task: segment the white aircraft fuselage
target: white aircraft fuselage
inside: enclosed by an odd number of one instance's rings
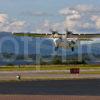
[[[66,49],[71,48],[73,52],[74,50],[74,48],[77,47],[79,42],[77,38],[66,38],[60,37],[62,38],[52,38],[54,43],[55,48],[61,48],[59,47]]]

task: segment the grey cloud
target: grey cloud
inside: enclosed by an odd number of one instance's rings
[[[23,12],[19,13],[24,16],[27,16],[25,15],[30,16],[42,17],[49,16],[53,16],[55,15],[50,13],[44,12],[39,11],[41,12],[38,11],[36,12],[32,11],[34,12],[28,11]]]

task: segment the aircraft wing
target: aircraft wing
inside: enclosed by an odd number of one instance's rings
[[[91,38],[78,38],[79,41],[93,41],[93,39]]]

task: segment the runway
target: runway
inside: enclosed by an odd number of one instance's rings
[[[50,80],[46,81],[48,80],[40,81],[41,80],[33,81],[27,81],[11,82],[0,82],[0,94],[7,94],[14,95],[18,94],[25,95],[25,94],[28,95],[76,95],[87,96],[85,95],[90,96],[99,96],[100,94],[100,79],[86,79],[88,80],[84,79],[86,80]]]
[[[0,100],[100,100],[100,74],[81,74],[77,75],[69,74],[69,71],[67,70],[56,70],[52,71],[53,70],[49,71],[0,71]],[[50,80],[34,80],[36,79],[33,79],[38,77],[45,77],[50,78],[52,79]],[[19,81],[13,81],[11,80],[16,80],[16,75],[21,75],[21,80]],[[26,79],[29,78],[32,80],[30,81],[25,81],[22,80],[26,78]],[[64,78],[64,80],[60,80],[58,79],[63,78]],[[56,78],[59,80],[53,80],[51,80]],[[8,80],[8,82],[5,82],[5,80]],[[83,71],[88,71],[86,70],[80,70]],[[94,70],[88,70],[91,71],[96,71]],[[2,81],[3,79],[4,81],[4,82]],[[64,74],[61,73],[63,72]],[[84,79],[87,78],[89,79]],[[58,71],[58,75],[57,73]],[[10,80],[12,81],[9,81]]]
[[[0,82],[0,100],[100,100],[100,79],[86,79],[82,80],[41,80],[25,81],[9,82]]]

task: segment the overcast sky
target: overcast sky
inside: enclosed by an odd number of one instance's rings
[[[61,32],[64,32],[65,29],[69,29],[74,31],[77,32],[100,32],[100,0],[0,0],[0,31],[4,31],[23,32],[49,32],[50,29],[57,30]]]

